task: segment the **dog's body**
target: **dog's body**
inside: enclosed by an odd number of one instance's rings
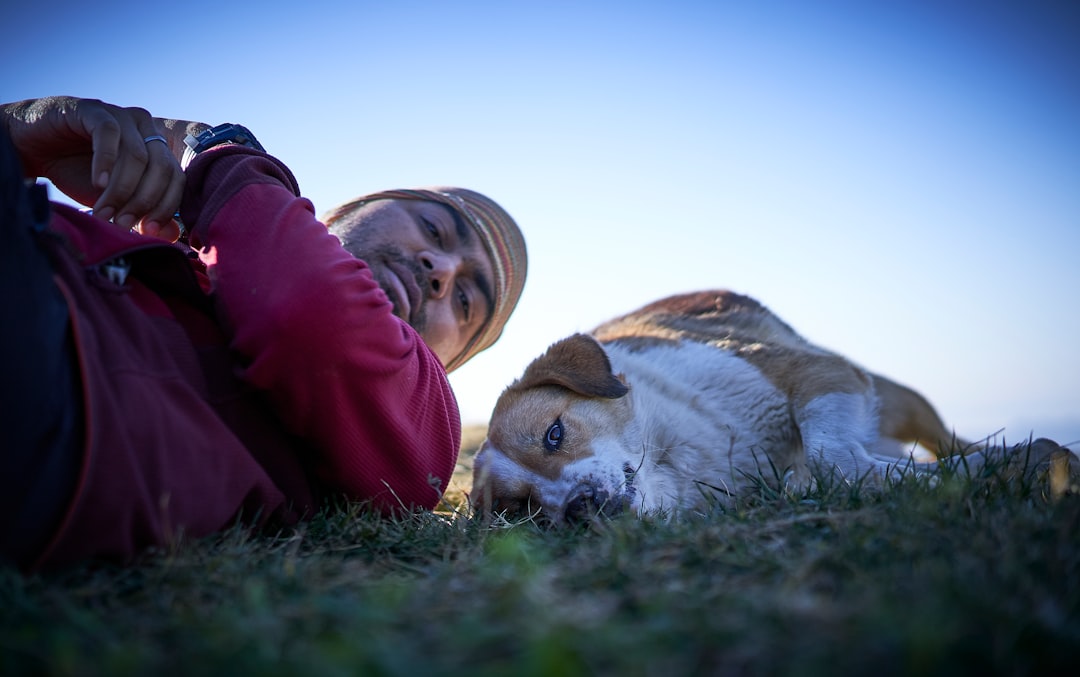
[[[600,326],[589,335],[578,334],[556,343],[501,394],[490,421],[488,437],[475,459],[472,501],[482,511],[542,515],[557,522],[630,508],[636,512],[678,511],[731,500],[763,480],[795,490],[807,488],[812,480],[811,466],[819,463],[849,479],[880,479],[898,468],[930,468],[932,464],[915,464],[909,454],[917,443],[936,456],[969,447],[953,437],[929,403],[918,393],[858,367],[842,357],[811,344],[755,300],[724,290],[670,297]],[[965,457],[981,463],[978,453]]]

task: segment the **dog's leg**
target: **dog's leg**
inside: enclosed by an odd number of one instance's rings
[[[939,474],[945,464],[962,474],[973,475],[991,472],[1010,477],[1045,472],[1052,467],[1063,468],[1066,475],[1075,475],[1080,468],[1080,458],[1050,440],[1042,439],[1005,448],[1000,445],[972,445],[951,435],[927,401],[915,392],[880,376],[872,375],[877,394],[869,389],[857,391],[852,381],[829,393],[820,393],[810,398],[794,398],[793,409],[808,463],[811,467],[818,466],[824,474],[837,473],[847,481],[869,480],[875,484],[889,477],[898,478],[904,475]],[[902,454],[880,455],[882,434],[894,439],[919,443],[946,457],[934,462],[920,462]]]
[[[1080,477],[1080,458],[1077,454],[1049,439],[1040,438],[1029,442],[1024,442],[1007,447],[1001,446],[992,446],[926,463],[892,461],[892,472],[902,474],[939,475],[946,471],[962,476],[975,477],[986,475],[1007,479],[1025,478],[1038,480],[1049,478],[1051,490],[1060,493],[1075,485]]]
[[[802,440],[803,448],[810,466],[820,466],[825,473],[837,472],[846,479],[855,480],[871,475],[877,478],[883,477],[889,469],[902,462],[899,458],[885,459],[874,455],[869,451],[874,447],[877,437],[877,426],[875,401],[869,392],[835,392],[817,396],[795,410],[795,418]]]
[[[963,453],[972,446],[949,431],[934,408],[923,396],[911,389],[877,374],[870,374],[879,400],[878,430],[880,437],[914,445],[919,444],[938,458],[955,453]]]

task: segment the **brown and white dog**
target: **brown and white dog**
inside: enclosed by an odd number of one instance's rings
[[[899,470],[933,471],[934,463],[915,463],[910,455],[916,443],[937,457],[955,451],[966,452],[967,468],[982,465],[985,456],[951,434],[928,401],[911,389],[860,368],[843,357],[809,343],[756,300],[728,291],[710,291],[666,298],[599,326],[591,335],[577,334],[555,343],[500,395],[491,418],[487,437],[474,462],[473,505],[480,513],[544,517],[556,523],[631,510],[638,514],[702,508],[717,500],[726,504],[764,480],[797,492],[811,486],[815,464],[846,479],[879,480]],[[1049,440],[1039,440],[1040,450],[1062,449]]]

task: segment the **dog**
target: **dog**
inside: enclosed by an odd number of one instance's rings
[[[542,518],[554,523],[577,522],[624,512],[673,514],[733,503],[765,482],[791,492],[807,491],[821,471],[838,475],[842,481],[863,481],[878,485],[893,473],[935,471],[936,458],[962,452],[966,468],[984,465],[990,448],[979,449],[952,434],[928,400],[914,390],[866,370],[839,355],[810,343],[755,299],[731,291],[715,290],[668,297],[603,324],[589,334],[576,334],[555,343],[502,392],[491,415],[487,437],[475,457],[471,502],[479,514]],[[1048,439],[1028,445],[1042,457],[1062,450]],[[933,457],[919,462],[912,456],[917,444]]]

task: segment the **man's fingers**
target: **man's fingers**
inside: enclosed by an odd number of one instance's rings
[[[180,235],[179,226],[172,220],[182,198],[185,177],[173,158],[171,163],[161,163],[165,173],[159,178],[150,179],[147,183],[154,183],[153,187],[147,187],[157,195],[151,199],[152,204],[141,218],[140,232],[174,242]],[[154,141],[154,145],[165,145]],[[131,212],[138,213],[138,209]]]
[[[72,117],[80,122],[86,135],[90,137],[92,146],[91,167],[91,183],[103,192],[108,188],[111,175],[120,156],[123,133],[121,124],[109,106],[99,101],[79,102],[78,115]]]
[[[108,185],[95,206],[95,211],[113,216],[114,223],[127,230],[140,222],[162,224],[171,218],[179,204],[183,187],[183,175],[167,144],[160,139],[161,134],[152,117],[144,109],[119,109],[117,117],[120,131],[119,157],[109,177]]]
[[[162,224],[158,222],[150,220],[143,221],[140,225],[140,234],[165,240],[169,242],[175,242],[179,239],[181,232],[179,224],[174,219],[169,219]]]
[[[164,224],[175,214],[181,200],[185,177],[167,145],[158,140],[144,141],[149,157],[139,185],[131,199],[122,207],[119,218],[125,218],[128,214],[136,221]]]
[[[152,138],[164,132],[146,110],[139,108],[122,108],[97,100],[72,97],[48,97],[7,104],[0,109],[25,168],[31,175],[47,177],[62,191],[84,205],[91,206],[99,217],[113,220],[128,228],[142,219],[164,224],[175,211],[183,183],[182,173],[167,144]]]
[[[102,124],[100,150],[98,144],[99,134],[94,134],[94,156],[92,164],[93,179],[97,182],[105,173],[104,168],[111,162],[113,167],[107,173],[107,184],[94,207],[95,211],[112,208],[116,214],[121,215],[125,207],[133,198],[141,183],[149,160],[149,155],[141,129],[154,129],[152,120],[137,120],[140,109],[118,108],[113,111],[112,119],[117,128],[115,146],[116,158],[112,157],[114,133],[110,124]],[[99,158],[103,168],[98,167]]]

